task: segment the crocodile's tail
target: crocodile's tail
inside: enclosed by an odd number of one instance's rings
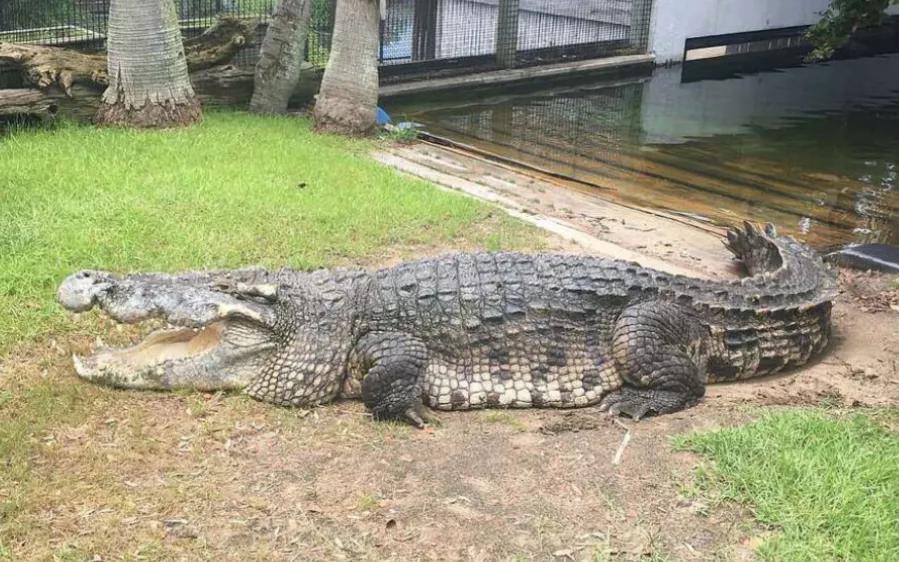
[[[768,223],[762,230],[750,222],[745,222],[743,229],[730,229],[723,244],[742,262],[751,277],[743,280],[743,285],[753,285],[761,289],[779,288],[780,296],[786,297],[793,296],[807,299],[805,304],[812,304],[832,300],[837,294],[837,285],[835,272],[810,248],[791,237],[778,235],[774,226]]]

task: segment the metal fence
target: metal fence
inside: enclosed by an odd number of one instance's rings
[[[596,57],[628,51],[645,51],[652,2],[647,0],[514,0],[510,2],[495,0],[388,0],[387,18],[382,24],[380,59],[384,67],[403,65],[438,66],[484,64],[506,66],[536,64],[574,58]]]
[[[101,46],[105,32],[107,2],[61,0],[0,0],[0,41],[51,44],[82,44],[89,46]]]
[[[91,50],[104,48],[107,29],[107,21],[110,0],[0,0],[0,41],[45,44]],[[240,53],[234,62],[239,65],[254,65],[266,24],[277,4],[277,0],[174,0],[182,32],[187,37],[200,33],[212,25],[219,16],[232,16],[260,22],[256,40]],[[314,0],[314,12],[306,57],[313,61],[326,61],[333,21],[333,0]]]
[[[51,45],[93,46],[102,47],[106,34],[109,0],[0,0],[0,41],[41,43]],[[275,0],[174,0],[183,32],[188,33],[206,28],[220,15],[266,18],[270,16]]]
[[[381,24],[380,60],[386,75],[433,73],[456,68],[463,71],[483,66],[507,66],[536,64],[574,58],[598,57],[625,51],[644,51],[652,0],[460,0],[387,0],[387,17]],[[103,48],[105,39],[109,0],[0,0],[0,41],[39,43],[89,49]],[[219,15],[229,15],[257,20],[263,24],[269,19],[278,0],[175,0],[183,33],[189,36],[209,27]],[[335,0],[313,0],[313,12],[305,58],[316,66],[325,66],[330,49]],[[236,64],[254,65],[265,26],[261,25],[256,43],[248,46],[237,58]]]

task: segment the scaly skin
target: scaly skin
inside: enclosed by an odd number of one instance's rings
[[[160,315],[176,325],[206,328],[197,334],[181,332],[155,335],[131,350],[102,352],[76,364],[82,377],[126,388],[242,388],[253,397],[280,405],[312,406],[339,398],[361,398],[377,419],[402,419],[422,427],[421,403],[441,411],[495,407],[573,408],[594,405],[635,418],[677,411],[700,401],[706,383],[745,379],[804,364],[828,345],[831,303],[836,291],[835,275],[811,251],[795,241],[747,224],[745,230],[730,232],[726,244],[745,265],[751,276],[732,282],[716,282],[671,275],[628,263],[592,257],[509,253],[462,254],[411,262],[374,272],[339,270],[314,272],[247,270],[179,275],[144,274],[122,277],[87,271],[70,277],[60,288],[60,302],[73,311],[98,305],[116,320],[134,322]]]

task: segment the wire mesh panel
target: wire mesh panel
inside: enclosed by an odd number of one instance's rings
[[[652,4],[652,0],[387,0],[387,18],[382,24],[380,58],[382,65],[390,66],[431,61],[444,61],[495,57],[499,66],[530,64],[579,56],[586,57],[620,52],[645,50]]]
[[[494,54],[496,45],[496,33],[498,17],[498,7],[488,2],[456,1],[439,1],[438,6],[435,33],[437,39],[433,58],[438,59],[469,57]]]
[[[0,41],[53,45],[84,49],[99,49],[105,46],[107,23],[110,0],[0,0]],[[258,20],[262,23],[269,19],[277,0],[173,0],[176,8],[182,33],[187,37],[198,34],[212,25],[219,16],[226,15]],[[253,44],[238,56],[237,62],[254,63]]]
[[[628,0],[606,0],[590,2],[559,0],[537,6],[532,2],[524,1],[518,17],[518,51],[526,51],[592,45],[606,43],[619,45],[627,41],[630,32],[632,16],[632,2]]]
[[[318,68],[324,68],[329,56],[334,25],[334,20],[336,5],[336,0],[313,0],[309,25],[307,33],[306,60]]]
[[[88,48],[102,47],[105,37],[108,8],[108,0],[0,0],[0,41],[44,44],[53,45],[70,45]]]

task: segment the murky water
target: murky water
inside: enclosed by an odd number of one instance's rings
[[[481,95],[464,99],[387,105],[394,117],[420,121],[431,132],[597,186],[597,195],[698,216],[720,224],[733,224],[744,219],[771,222],[819,247],[855,242],[899,242],[899,55],[883,55],[760,73],[727,79],[682,83],[680,69],[658,69],[652,77],[615,83],[559,86],[517,95]]]

